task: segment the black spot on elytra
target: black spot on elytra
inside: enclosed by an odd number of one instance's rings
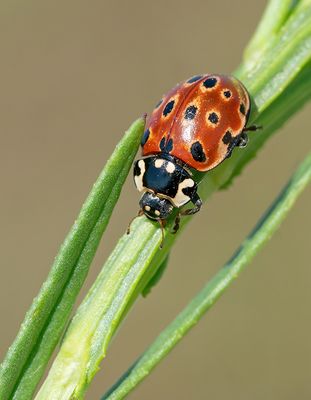
[[[230,98],[232,94],[230,90],[225,90],[223,93],[226,98]]]
[[[174,139],[170,138],[167,143],[165,147],[165,151],[168,153],[172,151],[173,147],[173,140]]]
[[[245,107],[245,106],[242,102],[240,105],[239,111],[240,109],[241,114],[245,115],[246,112]]]
[[[188,83],[192,83],[197,81],[201,79],[203,77],[199,75],[198,75],[196,76],[195,76],[191,78],[186,82]]]
[[[162,104],[163,100],[162,98],[156,105],[155,108],[157,108]]]
[[[167,153],[171,152],[173,148],[173,140],[171,137],[167,142],[165,136],[161,139],[160,143],[160,147],[159,145],[161,151]]]
[[[208,79],[204,80],[203,85],[206,88],[211,88],[215,86],[217,82],[217,79],[215,78],[206,78]]]
[[[166,117],[172,110],[174,106],[175,101],[173,100],[171,100],[171,101],[167,103],[163,111],[163,115]]]
[[[200,142],[198,141],[196,142],[194,142],[191,147],[191,152],[192,156],[195,161],[202,162],[206,161],[206,156],[204,152],[203,148]]]
[[[192,105],[190,106],[186,109],[184,118],[188,120],[192,120],[195,116],[197,111],[197,107],[196,107]]]
[[[165,149],[165,145],[166,139],[167,138],[163,137],[160,142],[160,145],[159,146],[161,151],[164,151]]]
[[[150,135],[150,131],[148,128],[144,133],[141,140],[141,146],[144,146],[148,140],[148,139]]]
[[[232,139],[232,135],[230,131],[229,130],[227,131],[226,132],[222,139],[223,143],[228,145],[229,144],[231,143],[233,138]]]
[[[211,123],[216,124],[218,123],[219,119],[218,115],[214,112],[213,112],[209,114],[208,119]]]

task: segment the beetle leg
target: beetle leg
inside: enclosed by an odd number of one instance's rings
[[[245,127],[239,137],[238,141],[236,142],[236,146],[242,148],[246,147],[246,146],[248,142],[248,136],[246,133],[246,132],[251,131],[256,131],[262,129],[262,126],[252,125],[248,127]]]
[[[175,219],[175,221],[172,233],[174,234],[178,231],[180,224],[179,226],[180,220],[180,213],[178,213]]]
[[[176,216],[174,226],[172,232],[174,234],[178,231],[180,226],[180,222],[181,216],[187,216],[192,215],[200,211],[202,205],[202,201],[198,195],[197,193],[196,193],[192,195],[191,200],[193,202],[194,206],[193,208],[184,210],[184,211],[179,212]]]
[[[187,209],[181,212],[180,215],[184,216],[188,215],[192,215],[200,211],[202,205],[202,201],[198,195],[197,193],[196,193],[192,195],[191,200],[193,203],[195,207],[191,208],[192,209]]]
[[[246,146],[248,142],[248,135],[243,131],[239,136],[238,141],[237,139],[236,145],[237,147],[242,148],[246,147]]]
[[[157,220],[160,226],[161,230],[162,239],[161,240],[160,249],[162,249],[164,244],[165,235],[164,232],[164,228],[166,224],[166,220],[163,220],[159,218],[158,220]]]
[[[262,129],[263,127],[259,125],[252,125],[248,127],[245,127],[242,132],[255,131]]]

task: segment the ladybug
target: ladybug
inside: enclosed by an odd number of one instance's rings
[[[197,192],[198,184],[197,172],[205,172],[213,169],[229,157],[235,147],[245,147],[248,140],[246,131],[258,129],[254,126],[246,128],[250,110],[250,100],[248,92],[240,81],[232,76],[207,74],[193,77],[179,84],[165,95],[158,103],[147,121],[145,130],[141,140],[143,158],[136,161],[134,165],[134,180],[138,191],[142,193],[139,215],[146,215],[149,219],[158,221],[162,229],[173,210],[178,209],[173,232],[178,230],[181,215],[189,215],[197,213],[202,206],[202,202]],[[182,211],[178,210],[191,201],[195,207]]]

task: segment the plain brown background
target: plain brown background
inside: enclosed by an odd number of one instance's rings
[[[181,80],[202,72],[231,73],[241,60],[242,51],[262,14],[266,1],[230,0],[154,1],[34,1],[1,1],[0,12],[1,78],[0,90],[1,130],[0,163],[1,185],[1,217],[0,232],[1,254],[1,357],[13,339],[26,311],[40,287],[59,248],[92,184],[124,131],[137,116],[150,111],[161,95]],[[129,397],[133,399],[294,399],[311,399],[310,249],[310,211],[311,191],[308,187],[276,235],[201,322]],[[273,199],[310,148],[310,105],[297,114],[270,141],[229,190],[216,194],[190,224],[176,245],[166,274],[148,298],[139,300],[113,341],[107,356],[87,395],[87,399],[98,399],[116,379],[229,257]],[[132,216],[136,213],[139,196],[129,177],[84,288],[85,293]]]

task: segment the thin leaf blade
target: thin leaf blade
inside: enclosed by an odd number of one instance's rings
[[[144,125],[144,119],[138,119],[132,125],[115,150],[92,189],[78,217],[61,247],[47,279],[26,315],[16,339],[10,348],[0,368],[0,399],[5,400],[13,397],[20,399],[29,399],[42,375],[52,352],[60,338],[78,293],[84,281],[94,255],[120,193],[123,184],[127,176],[138,148]]]

